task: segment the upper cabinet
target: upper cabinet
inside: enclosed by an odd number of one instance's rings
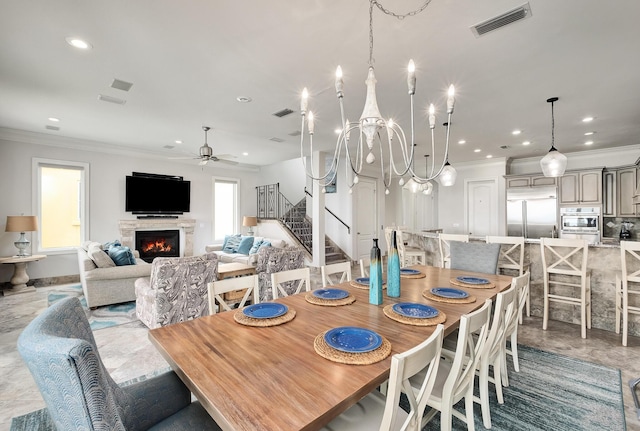
[[[616,193],[617,205],[617,217],[636,216],[638,215],[637,206],[633,204],[633,196],[637,186],[637,180],[638,176],[636,167],[631,167],[617,170],[616,175],[617,189]]]
[[[559,185],[559,201],[560,205],[580,205],[584,204],[595,205],[602,205],[602,169],[599,170],[595,170],[571,172],[567,172],[564,176],[560,178]]]
[[[538,175],[528,175],[506,176],[506,188],[525,187],[530,187],[543,186],[556,185],[556,178],[552,177],[545,177],[541,175],[537,174]]]

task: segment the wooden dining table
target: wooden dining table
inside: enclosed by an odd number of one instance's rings
[[[253,327],[240,324],[234,320],[234,310],[150,330],[148,337],[186,385],[223,430],[245,431],[312,430],[319,429],[388,379],[392,355],[403,352],[417,345],[431,335],[436,326],[413,326],[390,319],[383,312],[384,306],[400,302],[416,302],[433,306],[446,315],[445,334],[453,332],[459,325],[460,316],[479,308],[485,300],[510,287],[511,277],[499,275],[475,274],[464,271],[422,266],[412,266],[427,276],[414,279],[402,278],[400,298],[389,298],[385,292],[383,305],[370,305],[368,290],[354,287],[348,282],[334,286],[348,291],[357,299],[351,305],[323,306],[306,302],[304,293],[281,298],[276,301],[296,311],[295,318],[287,323],[270,327]],[[391,355],[372,365],[348,365],[325,359],[314,350],[314,340],[321,333],[340,326],[354,326],[373,330],[391,343]],[[483,276],[496,286],[488,289],[461,288],[477,299],[474,303],[456,304],[431,301],[422,295],[423,290],[435,287],[453,287],[449,280],[461,275]]]

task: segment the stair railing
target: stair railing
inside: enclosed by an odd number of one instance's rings
[[[339,217],[328,208],[325,205],[325,210],[346,228],[349,234],[350,234],[350,226],[348,225]],[[313,196],[307,189],[305,186],[304,192],[307,195],[312,198]]]

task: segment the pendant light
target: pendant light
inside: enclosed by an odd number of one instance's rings
[[[541,168],[545,177],[559,177],[563,176],[567,165],[567,157],[557,150],[554,145],[554,128],[555,124],[554,119],[554,102],[558,101],[558,97],[553,97],[546,100],[551,104],[552,123],[551,134],[552,140],[550,149],[546,156],[542,158],[540,162]]]

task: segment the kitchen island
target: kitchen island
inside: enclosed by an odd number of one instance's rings
[[[621,272],[621,259],[619,242],[615,240],[607,240],[600,244],[589,244],[588,267],[591,271],[591,279],[592,327],[615,332],[615,275]],[[531,316],[543,317],[543,271],[540,250],[540,239],[528,239],[525,243],[525,263],[529,263],[531,275]],[[422,248],[426,253],[426,265],[440,266],[440,257],[437,234],[425,232],[408,234],[408,241],[410,246]],[[573,323],[580,325],[580,310],[578,306],[558,303],[553,303],[550,308],[549,319]],[[640,336],[640,315],[629,314],[629,335]],[[472,237],[470,241],[484,241],[484,237]]]

